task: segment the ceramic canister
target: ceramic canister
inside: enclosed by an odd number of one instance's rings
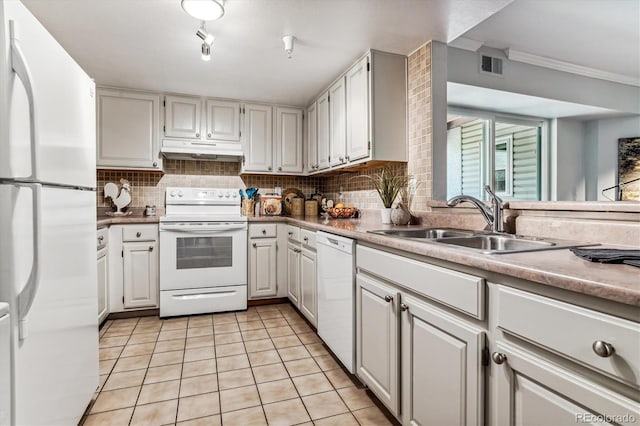
[[[305,216],[309,216],[313,217],[318,216],[318,202],[315,200],[307,200],[309,201],[305,201]]]
[[[295,198],[291,199],[292,210],[291,208],[292,216],[300,216],[304,215],[304,199],[299,197]]]

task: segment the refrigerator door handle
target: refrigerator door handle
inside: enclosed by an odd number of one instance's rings
[[[41,225],[41,184],[37,183],[21,183],[17,185],[29,187],[32,192],[32,205],[33,213],[32,217],[33,249],[33,261],[30,273],[26,284],[20,292],[18,296],[18,305],[19,337],[21,341],[28,337],[27,326],[27,316],[34,301],[39,287],[40,275],[39,264],[42,244],[41,243],[42,232]]]
[[[36,113],[34,89],[31,83],[32,80],[30,71],[23,54],[18,44],[19,40],[16,37],[14,20],[9,20],[11,56],[11,65],[12,69],[21,80],[27,94],[29,107],[30,132],[31,154],[31,175],[23,179],[38,181],[38,176],[37,169],[38,161],[37,148],[38,138],[36,122]]]

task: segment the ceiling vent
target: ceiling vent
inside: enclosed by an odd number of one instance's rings
[[[480,71],[484,73],[501,76],[503,73],[503,61],[501,58],[493,57],[485,55],[481,55],[480,67]]]

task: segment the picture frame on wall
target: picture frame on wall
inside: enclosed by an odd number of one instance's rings
[[[618,139],[618,178],[616,196],[616,200],[627,201],[640,201],[640,136],[629,138],[622,138]]]

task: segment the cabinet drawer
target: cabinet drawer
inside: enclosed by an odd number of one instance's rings
[[[97,246],[98,248],[107,246],[108,244],[108,228],[106,227],[97,230]]]
[[[602,372],[609,376],[636,386],[640,384],[640,324],[634,322],[537,295],[506,287],[498,286],[498,327],[506,333],[514,335],[571,359],[585,366]],[[592,347],[597,340],[611,345],[613,352],[611,356],[599,356]]]
[[[251,225],[249,228],[249,238],[272,238],[277,236],[277,225],[274,223],[268,223],[270,224]]]
[[[303,244],[304,245],[314,250],[316,249],[316,233],[313,231],[308,230],[304,229],[300,229],[300,234],[301,240]]]
[[[153,241],[157,240],[157,229],[158,229],[156,225],[138,225],[134,226],[125,226],[122,228],[123,236],[122,234],[123,242],[138,241]]]
[[[287,233],[288,239],[292,241],[299,242],[301,241],[300,234],[301,229],[297,226],[287,225]]]
[[[478,319],[484,319],[484,309],[485,283],[483,278],[436,266],[379,250],[357,245],[357,267],[398,284],[419,294],[441,303]]]

